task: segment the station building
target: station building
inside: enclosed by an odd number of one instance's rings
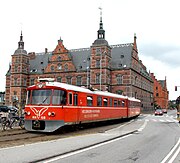
[[[49,52],[46,47],[44,52],[40,53],[30,52],[28,53],[24,48],[24,44],[22,32],[21,31],[20,40],[18,43],[18,47],[12,55],[12,61],[6,76],[6,92],[5,101],[7,105],[12,105],[14,100],[18,100],[22,108],[25,104],[27,86],[35,84],[38,78],[45,78],[43,77],[55,78],[56,81],[80,86],[91,87],[104,91],[107,91],[137,98],[142,101],[142,107],[143,111],[153,110],[153,81],[150,73],[148,73],[145,66],[139,58],[138,54],[138,50],[136,42],[136,36],[135,34],[132,43],[109,45],[108,41],[105,38],[105,31],[103,28],[102,16],[100,19],[99,29],[97,32],[97,37],[93,43],[87,48],[71,49],[69,50],[63,43],[63,41],[60,37],[53,51]]]

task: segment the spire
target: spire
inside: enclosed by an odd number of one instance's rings
[[[137,52],[138,52],[137,47],[136,38],[137,40],[136,33],[134,33],[134,38],[133,49]]]
[[[102,17],[102,9],[103,8],[99,7],[100,11],[100,26],[98,32],[98,39],[105,39],[105,30],[103,30],[103,26]]]
[[[97,46],[102,45],[108,45],[108,43],[105,39],[105,30],[103,29],[102,14],[102,9],[103,8],[99,7],[100,13],[100,17],[99,30],[97,32],[97,39],[94,41],[93,46],[96,46],[99,45]]]
[[[23,40],[22,29],[21,32],[20,41],[18,43],[18,49],[24,49],[24,44]]]

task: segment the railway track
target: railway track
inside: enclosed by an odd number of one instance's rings
[[[28,144],[37,142],[46,141],[57,139],[60,139],[71,136],[74,136],[86,134],[90,134],[100,132],[105,132],[105,131],[124,124],[126,122],[119,121],[115,123],[104,124],[100,123],[95,123],[90,125],[80,126],[82,127],[76,126],[67,126],[56,132],[52,133],[46,133],[30,132],[23,129],[17,128],[19,129],[12,129],[5,131],[0,131],[0,148],[8,147],[13,146]]]

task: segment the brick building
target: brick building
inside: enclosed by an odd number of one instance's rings
[[[151,73],[151,76],[154,82],[153,91],[154,89],[153,93],[154,91],[154,103],[155,107],[159,107],[161,108],[168,109],[168,105],[169,93],[167,89],[166,78],[165,76],[165,80],[157,80],[154,75],[155,74]]]
[[[22,107],[25,103],[26,93],[26,87],[35,83],[37,78],[48,77],[55,78],[57,81],[71,84],[81,86],[91,87],[105,91],[106,90],[116,93],[138,98],[142,101],[143,110],[153,110],[153,81],[150,74],[147,71],[141,60],[139,60],[136,39],[136,35],[134,35],[134,39],[132,43],[112,45],[109,45],[107,40],[105,38],[105,31],[103,28],[102,16],[100,18],[99,30],[97,32],[97,38],[89,48],[85,48],[68,50],[64,45],[62,39],[60,38],[55,48],[52,52],[48,52],[47,47],[43,53],[34,53],[36,52],[27,53],[24,47],[23,37],[21,32],[20,40],[18,43],[18,48],[12,56],[12,63],[6,75],[6,104],[12,104],[14,100],[18,100]]]

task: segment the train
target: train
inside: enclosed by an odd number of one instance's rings
[[[53,132],[61,128],[66,125],[78,125],[86,123],[96,122],[101,121],[106,121],[118,119],[136,117],[140,115],[141,111],[141,101],[138,99],[117,94],[111,93],[106,91],[102,91],[94,89],[90,89],[64,83],[57,82],[52,79],[47,79],[45,78],[40,80],[34,85],[27,87],[27,95],[24,115],[25,123],[25,128],[27,131],[44,132]]]

